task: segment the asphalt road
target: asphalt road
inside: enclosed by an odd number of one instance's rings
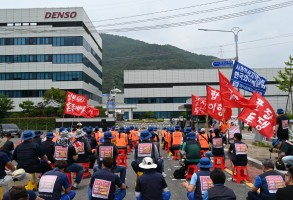
[[[186,192],[181,185],[181,182],[186,180],[179,180],[173,179],[173,171],[179,167],[179,162],[177,161],[171,160],[167,158],[167,153],[162,150],[162,154],[164,161],[164,165],[165,173],[167,174],[166,179],[167,184],[169,189],[171,193],[171,200],[183,200],[187,199]],[[136,176],[132,169],[130,164],[133,159],[133,155],[129,153],[127,161],[128,165],[126,179],[126,183],[129,187],[127,190],[127,196],[123,199],[130,200],[135,200],[134,183],[135,185]],[[233,182],[227,180],[225,185],[230,188],[233,189],[236,195],[238,200],[245,200],[248,192],[250,188],[246,184],[242,183],[243,184],[237,184]],[[90,179],[87,178],[81,181],[80,188],[76,191],[77,195],[74,199],[81,200],[87,199],[87,190]],[[19,141],[19,138],[13,138],[12,140],[16,145]],[[227,178],[232,177],[225,171]]]

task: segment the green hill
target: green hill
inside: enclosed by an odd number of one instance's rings
[[[119,36],[106,34],[101,34],[103,45],[103,93],[109,93],[109,91],[115,87],[123,90],[123,70],[139,70],[143,69],[147,70],[156,69],[188,69],[211,68],[211,59],[215,57],[194,54],[170,45],[165,45],[149,44],[141,41]]]

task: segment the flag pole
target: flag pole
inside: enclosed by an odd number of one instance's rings
[[[75,114],[74,117],[72,121],[71,128],[73,127],[74,120],[75,118]]]

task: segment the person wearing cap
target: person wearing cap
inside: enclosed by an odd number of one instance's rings
[[[26,195],[27,193],[28,195],[28,199],[31,200],[42,200],[42,198],[39,198],[34,191],[25,189],[25,187],[28,183],[28,182],[32,180],[32,175],[28,173],[26,173],[24,169],[16,169],[11,175],[12,178],[8,184],[9,191],[4,193],[3,198],[3,200],[9,200],[14,198],[9,195],[11,195],[10,193],[15,190],[19,190],[23,191],[26,190]],[[18,197],[21,195],[15,195]]]
[[[288,171],[285,175],[285,181],[286,187],[282,188],[279,188],[276,193],[276,200],[281,200],[288,199],[288,197],[293,196],[293,166],[291,166],[288,170]]]
[[[110,141],[115,144],[116,144],[116,137],[117,135],[116,126],[112,126],[110,131],[113,137],[114,138]]]
[[[185,157],[184,164],[186,171],[188,167],[188,165],[190,165],[197,164],[199,161],[201,156],[200,155],[200,148],[201,150],[200,143],[195,139],[197,139],[197,135],[193,132],[189,132],[187,136],[187,141],[183,143],[182,149],[181,151],[181,155],[183,155]]]
[[[177,125],[175,126],[175,130],[171,135],[170,147],[169,148],[170,152],[174,155],[175,150],[179,150],[180,148],[180,146],[183,140],[183,135],[181,131],[180,132],[180,127],[181,126]]]
[[[185,128],[183,133],[184,133],[183,139],[183,143],[187,141],[187,136],[191,131],[192,133],[191,127],[187,127]]]
[[[139,140],[139,135],[138,128],[136,127],[134,127],[132,131],[131,129],[131,137],[132,143],[137,143]]]
[[[42,142],[40,147],[41,147],[42,150],[46,155],[49,161],[54,164],[55,162],[54,155],[55,147],[55,143],[51,140],[55,137],[54,136],[53,132],[49,131],[50,132],[47,132],[46,136],[46,140]]]
[[[96,149],[97,145],[97,141],[96,140],[93,136],[93,132],[91,128],[87,128],[85,132],[86,132],[87,136],[86,134],[87,141],[88,140],[92,150],[95,149]]]
[[[120,179],[122,183],[125,183],[126,173],[126,167],[122,166],[117,166],[116,163],[116,159],[118,155],[118,149],[115,144],[114,145],[111,141],[111,139],[113,139],[112,133],[109,131],[108,131],[104,133],[104,141],[102,144],[98,145],[96,152],[97,152],[97,161],[98,165],[94,167],[94,171],[98,171],[98,170],[102,169],[102,162],[105,157],[109,157],[113,158],[114,161],[113,166],[111,170],[114,173],[120,173]]]
[[[7,185],[10,180],[11,180],[11,176],[7,175],[5,169],[6,168],[7,168],[13,172],[14,170],[15,172],[15,167],[6,153],[2,152],[3,147],[5,144],[7,140],[5,137],[1,139],[0,140],[0,174],[0,184],[6,191],[7,189]]]
[[[35,133],[35,137],[33,138],[33,142],[37,143],[37,144],[41,145],[42,141],[41,136],[43,133],[42,131],[38,130],[37,130],[33,133]]]
[[[199,132],[197,134],[198,138],[197,138],[201,146],[201,150],[208,151],[209,149],[209,139],[208,134],[207,134],[205,129],[203,128],[201,128]]]
[[[121,181],[117,175],[111,172],[112,167],[113,169],[114,163],[114,159],[109,157],[104,157],[102,161],[102,169],[97,171],[92,175],[88,189],[88,199],[91,200],[98,200],[103,199],[114,200],[122,200],[126,195],[126,185],[123,183]],[[115,190],[116,185],[119,188],[116,192],[116,188]]]
[[[75,136],[76,140],[73,143],[74,146],[78,154],[78,159],[75,161],[78,163],[85,163],[90,162],[89,168],[92,169],[95,163],[96,159],[96,157],[92,151],[92,149],[89,142],[85,136],[87,134],[81,130],[78,130]]]
[[[156,171],[157,165],[152,161],[154,160],[150,157],[145,157],[139,165],[140,168],[144,169],[144,173],[143,175],[138,177],[136,184],[135,191],[136,199],[139,200],[149,200],[160,199],[169,200],[171,196],[171,194],[169,190],[168,189],[164,176]]]
[[[132,141],[132,136],[130,127],[127,127],[125,130],[125,132],[127,136],[127,144],[132,150],[133,146],[133,145],[131,141]]]
[[[289,138],[289,118],[284,114],[284,110],[282,108],[278,108],[280,109],[277,109],[277,115],[278,113],[276,124],[274,131],[274,136],[277,136],[278,139],[283,140],[288,140]]]
[[[14,144],[11,140],[11,133],[7,133],[7,131],[4,135],[4,137],[6,140],[6,141],[2,148],[1,152],[2,152],[6,153],[10,160],[12,159],[12,155],[14,150]]]
[[[124,127],[120,127],[118,131],[118,133],[116,137],[116,145],[118,149],[123,149],[127,150],[128,139],[126,133],[125,133],[126,131]]]
[[[81,182],[83,174],[84,171],[82,166],[80,164],[76,163],[77,158],[78,160],[78,155],[75,148],[72,143],[71,140],[72,135],[66,130],[63,130],[60,135],[60,136],[56,142],[54,154],[54,158],[56,161],[59,160],[66,160],[68,165],[65,171],[68,172],[75,172],[77,173],[76,178],[72,187],[72,189],[78,189],[79,187],[79,183]]]
[[[241,141],[242,139],[242,135],[239,133],[235,133],[233,138],[234,142],[235,143],[231,143],[228,150],[228,154],[234,166],[246,166],[248,162],[247,156],[248,148],[247,144],[246,144]]]
[[[282,140],[276,139],[274,140],[273,140],[272,144],[274,148],[278,149],[279,153],[278,160],[282,160],[287,166],[289,168],[291,166],[293,166],[293,143],[287,140]]]
[[[131,165],[136,174],[138,172],[143,172],[143,169],[139,167],[139,165],[145,157],[151,157],[158,166],[157,167],[157,171],[161,173],[163,172],[162,160],[159,160],[159,154],[156,145],[154,144],[150,141],[151,135],[148,130],[143,130],[140,134],[140,142],[135,146],[134,155],[134,161],[132,161]]]
[[[17,146],[13,154],[12,159],[16,161],[18,163],[17,168],[23,168],[26,172],[31,173],[44,173],[50,170],[51,170],[50,162],[49,161],[47,157],[41,148],[40,145],[34,142],[33,141],[34,136],[35,136],[33,131],[27,130],[23,133],[22,138],[23,142]],[[41,158],[41,163],[40,161]]]
[[[236,196],[233,190],[229,188],[224,185],[226,180],[226,176],[224,172],[220,169],[219,168],[215,168],[210,174],[210,179],[211,179],[214,186],[212,187],[210,187],[205,191],[203,199],[205,200],[210,199],[236,200]]]
[[[193,199],[199,200],[197,199],[201,200],[203,199],[203,195],[205,191],[213,186],[212,182],[210,178],[210,168],[214,167],[213,166],[213,162],[212,164],[211,160],[206,157],[202,157],[204,158],[201,158],[198,164],[198,168],[200,169],[198,172],[193,174],[189,183],[186,181],[181,183],[183,187],[187,190],[187,196],[189,200],[195,200]],[[204,186],[206,187],[201,187]]]
[[[38,192],[40,197],[45,199],[48,200],[70,200],[74,198],[76,194],[74,190],[71,190],[70,184],[67,176],[64,172],[67,166],[67,162],[63,160],[59,160],[55,162],[55,167],[54,169],[43,174],[39,182]],[[62,194],[62,188],[64,188],[65,192],[66,193]]]
[[[209,157],[218,156],[223,156],[225,159],[224,147],[223,142],[224,142],[223,138],[220,134],[220,130],[216,128],[215,127],[214,132],[215,136],[210,138],[210,141],[212,145],[212,151],[209,151],[205,153],[206,157],[211,158]]]
[[[100,141],[100,140],[104,135],[105,134],[101,131],[99,131],[99,127],[97,125],[94,130],[94,136],[98,144],[102,143]]]
[[[269,159],[265,159],[262,163],[262,169],[264,173],[261,174],[256,177],[255,182],[252,188],[248,193],[248,195],[247,200],[260,200],[258,199],[267,200],[271,200],[276,199],[276,193],[278,189],[278,188],[282,188],[285,187],[284,176],[282,175],[278,172],[274,170],[274,165],[273,161]],[[256,192],[260,189],[260,193]]]

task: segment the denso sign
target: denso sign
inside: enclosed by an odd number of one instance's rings
[[[75,11],[71,12],[46,12],[45,15],[45,19],[54,18],[76,18],[77,14],[77,12]]]

